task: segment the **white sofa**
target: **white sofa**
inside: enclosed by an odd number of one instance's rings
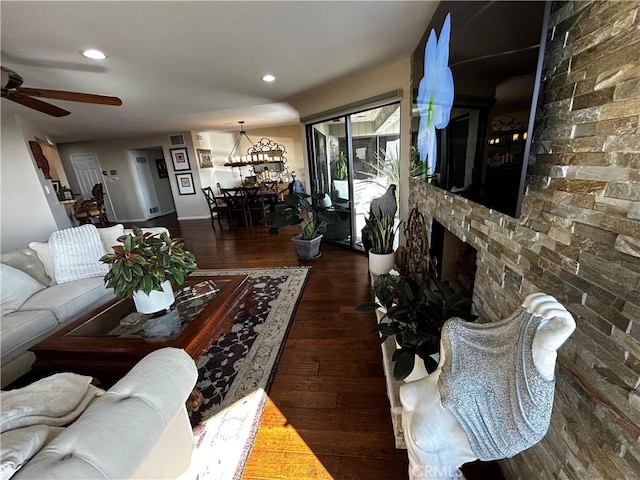
[[[173,348],[164,348],[147,355],[124,377],[103,395],[94,400],[75,422],[68,426],[21,467],[12,478],[16,480],[35,479],[152,479],[178,478],[189,470],[194,444],[192,431],[185,405],[187,399],[197,379],[197,370],[194,362],[185,351]]]
[[[103,273],[88,278],[84,278],[63,283],[56,282],[50,250],[47,242],[32,242],[27,247],[0,255],[0,271],[2,275],[2,304],[0,324],[1,378],[2,388],[30,370],[35,358],[29,348],[67,325],[92,309],[114,298],[113,291],[104,286]],[[98,229],[105,251],[110,251],[110,246],[117,243],[116,238],[131,231],[119,224],[112,227]],[[155,233],[168,232],[164,227],[142,229]]]

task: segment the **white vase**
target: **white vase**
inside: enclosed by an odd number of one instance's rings
[[[369,270],[372,274],[377,276],[389,273],[389,271],[393,269],[395,265],[395,256],[393,252],[388,254],[377,254],[369,251]]]
[[[148,314],[168,309],[173,303],[175,298],[170,281],[167,280],[161,284],[163,291],[152,290],[148,295],[142,291],[138,291],[133,294],[133,299],[137,312]]]
[[[426,369],[423,359],[415,354],[414,367],[410,374],[403,380],[405,383],[415,381],[425,377],[429,375]]]
[[[402,380],[406,383],[414,381],[424,378],[429,375],[429,373],[426,368],[423,359],[419,356],[415,354],[414,366],[410,374]],[[440,358],[440,353],[436,353],[429,356],[438,363]],[[401,348],[396,339],[395,344],[397,348]]]

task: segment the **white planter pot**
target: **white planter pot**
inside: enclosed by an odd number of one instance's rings
[[[372,274],[377,276],[389,273],[389,271],[393,269],[395,265],[395,257],[394,253],[384,254],[377,254],[369,251],[369,270]]]
[[[402,381],[406,383],[414,381],[419,380],[428,376],[429,374],[425,366],[423,359],[417,355],[415,355],[414,363],[414,367],[410,374]],[[440,356],[438,352],[430,356],[437,362],[439,362]],[[397,348],[401,348],[400,347],[397,341],[395,343]]]
[[[423,378],[429,375],[424,364],[424,360],[415,354],[414,367],[411,373],[403,380],[405,383],[415,381]]]
[[[298,235],[294,237],[293,236],[292,240],[295,246],[297,253],[298,258],[303,259],[314,259],[320,256],[319,249],[322,238],[322,235],[321,235],[310,240],[306,240],[302,238],[302,235]]]
[[[161,284],[163,291],[154,290],[148,295],[141,291],[134,292],[133,298],[137,311],[141,313],[149,314],[168,309],[173,303],[175,298],[170,281],[167,280]]]
[[[334,187],[337,192],[339,198],[344,199],[349,199],[349,189],[348,180],[333,180]]]

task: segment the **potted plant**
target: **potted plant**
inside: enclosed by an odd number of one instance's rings
[[[372,211],[365,220],[365,226],[363,230],[363,238],[366,234],[370,246],[368,254],[369,256],[369,270],[374,275],[380,275],[388,273],[394,266],[394,246],[395,236],[400,225],[395,225],[395,218],[379,208],[377,213]]]
[[[104,278],[105,286],[113,288],[116,296],[120,298],[132,297],[138,311],[142,313],[153,313],[167,308],[175,301],[171,283],[182,284],[187,274],[196,270],[197,266],[193,254],[183,249],[182,239],[173,239],[166,233],[161,234],[143,233],[141,229],[134,226],[132,234],[120,236],[117,240],[123,244],[113,246],[113,253],[107,253],[99,260],[112,266]]]
[[[342,150],[335,159],[331,163],[331,175],[333,183],[333,187],[337,192],[337,197],[344,199],[349,199],[348,188],[348,163],[346,154]]]
[[[319,256],[319,246],[322,239],[323,228],[330,222],[336,221],[341,217],[338,209],[330,210],[316,208],[314,201],[319,204],[322,196],[311,196],[306,193],[289,193],[284,198],[285,206],[267,215],[264,220],[266,224],[270,226],[269,233],[274,234],[278,233],[280,228],[289,225],[294,227],[300,233],[292,239],[299,258],[304,259],[313,259]]]
[[[357,311],[370,311],[380,308],[384,313],[376,329],[383,341],[394,335],[397,346],[393,356],[394,366],[394,377],[399,380],[404,380],[412,373],[417,359],[423,361],[427,374],[437,369],[437,361],[432,357],[439,352],[441,330],[445,321],[453,316],[472,321],[477,317],[470,313],[471,300],[461,291],[453,292],[437,281],[416,282],[410,278],[401,276],[394,271],[380,276],[373,282],[373,292],[377,301],[362,304],[357,307]]]

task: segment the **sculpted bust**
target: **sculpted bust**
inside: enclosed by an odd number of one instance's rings
[[[458,468],[463,464],[478,459],[487,461],[510,457],[540,441],[546,433],[550,420],[555,383],[554,372],[558,349],[575,330],[575,321],[569,312],[552,296],[539,293],[528,296],[518,310],[509,318],[493,323],[475,324],[456,319],[448,320],[442,329],[440,360],[438,369],[425,378],[403,385],[400,389],[400,397],[403,407],[403,426],[410,464],[408,476],[412,479],[439,480],[461,478]]]

